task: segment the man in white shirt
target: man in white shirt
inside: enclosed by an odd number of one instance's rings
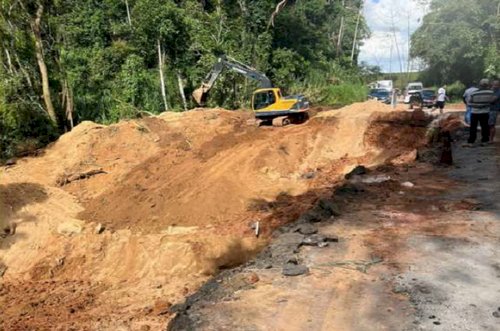
[[[443,114],[443,111],[447,97],[446,94],[446,85],[442,86],[444,87],[439,88],[438,93],[436,105],[436,107],[440,109],[440,114]]]

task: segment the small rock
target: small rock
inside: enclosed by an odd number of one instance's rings
[[[318,234],[313,234],[303,239],[301,244],[307,246],[318,246],[323,243],[334,242],[338,242],[338,238],[332,237],[326,237],[322,235]],[[325,247],[323,244],[321,247]]]
[[[368,171],[369,170],[365,167],[361,165],[357,166],[347,174],[345,175],[345,179],[349,179],[353,177],[354,176],[363,175],[367,173]]]
[[[491,314],[496,318],[500,318],[500,311],[495,311]]]
[[[170,308],[172,305],[171,303],[165,300],[159,300],[155,302],[153,310],[156,316],[157,315],[164,315],[170,312]]]
[[[441,322],[437,321],[434,321],[433,324],[436,325],[441,325]]]
[[[8,159],[5,164],[7,166],[11,166],[16,164],[17,162],[15,159],[11,158],[12,159]]]
[[[148,325],[142,325],[139,330],[142,331],[147,331],[151,330],[151,327]]]
[[[288,276],[297,276],[306,274],[309,272],[309,268],[303,265],[296,264],[292,263],[287,263],[283,268],[282,273],[283,275]]]
[[[94,232],[96,233],[94,234],[100,234],[104,232],[105,228],[100,222],[95,228]]]
[[[479,205],[482,203],[478,200],[473,198],[464,198],[466,199],[462,199],[461,202],[473,205]]]
[[[411,163],[416,161],[417,159],[418,153],[416,149],[409,152],[405,153],[404,153],[400,155],[391,161],[390,163],[394,165],[402,165]]]
[[[310,212],[307,212],[299,216],[297,223],[301,224],[304,223],[314,222],[316,219],[315,215],[314,214]]]
[[[435,315],[431,315],[430,317],[429,315],[429,319],[434,319],[437,317]]]
[[[70,236],[74,234],[79,234],[82,232],[83,228],[83,221],[74,220],[62,223],[57,227],[57,231],[59,234],[66,235]]]
[[[364,191],[364,189],[363,188],[356,185],[356,184],[351,183],[347,183],[336,189],[334,194],[335,196],[340,195],[354,195]]]
[[[311,221],[312,223],[316,223],[324,221],[329,219],[332,215],[333,214],[329,211],[324,209],[318,204],[311,210],[308,212],[312,215],[313,219]]]
[[[319,242],[317,246],[321,248],[323,248],[328,246],[330,245],[326,242]]]
[[[65,261],[65,256],[61,256],[63,257],[57,258],[55,260],[55,266],[63,266]]]
[[[17,225],[15,222],[8,222],[8,224],[1,230],[0,235],[1,238],[5,238],[5,237],[14,235],[16,233]]]
[[[396,285],[396,287],[395,285],[392,291],[397,294],[406,292],[406,288],[404,286],[400,285]]]
[[[369,176],[365,178],[361,179],[361,183],[372,184],[382,183],[391,180],[391,177],[387,175],[376,175],[372,176]]]
[[[315,178],[316,174],[317,173],[310,171],[312,172],[307,172],[302,175],[301,177],[304,179],[311,179]]]
[[[0,277],[4,277],[3,276],[5,273],[7,269],[7,267],[4,263],[0,262]]]
[[[254,284],[258,282],[260,279],[258,275],[254,272],[253,272],[247,277],[247,281],[251,284]]]
[[[330,214],[334,216],[338,216],[340,215],[340,211],[338,206],[332,201],[327,199],[321,199],[320,198],[319,203],[320,208],[326,211]]]
[[[408,188],[413,188],[415,185],[413,183],[406,181],[408,182],[405,182],[401,183],[401,186]]]
[[[420,285],[415,287],[419,290],[418,291],[424,294],[430,294],[431,292],[432,291],[428,288],[424,286],[423,286]]]
[[[318,232],[318,230],[314,225],[308,224],[301,224],[296,228],[295,232],[298,232],[304,235],[309,235],[314,234]]]

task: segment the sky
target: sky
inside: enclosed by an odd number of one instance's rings
[[[408,60],[408,32],[412,33],[420,26],[422,18],[426,9],[415,0],[365,0],[364,15],[371,32],[370,38],[366,39],[363,46],[361,47],[360,60],[366,62],[371,65],[377,65],[381,67],[383,72],[400,72],[402,66],[403,72],[407,72]],[[414,61],[410,62],[411,71],[418,70],[419,64]]]

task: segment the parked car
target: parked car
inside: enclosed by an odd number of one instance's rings
[[[437,97],[435,91],[433,90],[427,89],[422,90],[423,107],[431,108],[435,107]]]
[[[385,89],[371,89],[368,98],[371,99],[377,100],[387,104],[390,104],[391,102],[391,94]]]
[[[417,108],[415,107],[422,108],[431,108],[435,107],[436,101],[436,96],[435,91],[428,89],[424,89],[424,90],[412,93],[410,96],[410,109]]]
[[[404,103],[410,103],[410,98],[413,94],[421,92],[424,88],[423,89],[423,84],[420,82],[412,82],[407,85],[405,92]]]

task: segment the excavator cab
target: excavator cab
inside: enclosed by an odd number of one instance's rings
[[[258,92],[255,92],[253,96],[252,105],[254,111],[268,107],[275,103],[276,103],[277,97],[276,99],[275,92],[271,89],[269,90],[262,90]]]

